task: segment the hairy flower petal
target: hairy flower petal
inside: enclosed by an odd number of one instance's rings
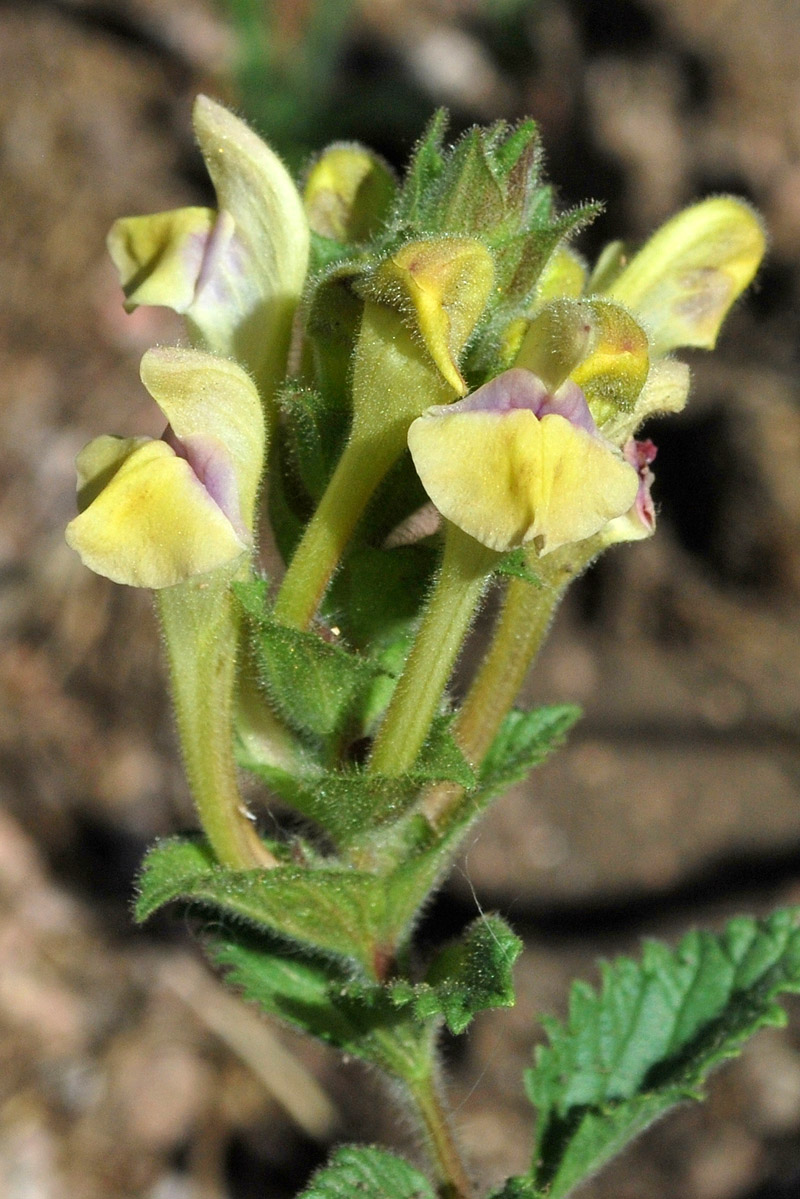
[[[411,424],[408,443],[420,480],[437,508],[447,518],[488,547],[502,551],[533,541],[541,555],[596,533],[608,521],[626,512],[636,500],[638,474],[603,438],[547,406],[546,389],[531,375],[531,396],[539,396],[534,405],[499,403],[494,392],[504,375],[459,404],[432,408]],[[487,406],[482,408],[474,401],[488,390]],[[511,371],[514,384],[522,382],[523,371]]]
[[[194,129],[217,195],[218,211],[198,207],[116,221],[109,234],[108,249],[121,277],[129,310],[141,304],[161,304],[184,314],[195,345],[238,360],[250,370],[268,396],[272,394],[285,368],[294,311],[304,284],[308,261],[310,234],[301,198],[280,159],[243,121],[217,103],[201,95],[194,107]]]
[[[97,483],[97,469],[106,476],[104,485],[66,529],[67,543],[79,553],[86,567],[119,583],[150,588],[168,587],[232,562],[245,553],[248,546],[187,463],[165,441],[128,439],[119,446],[120,453],[114,462],[109,437],[90,443],[79,458],[79,476],[83,476],[85,489],[90,478]]]
[[[767,245],[762,224],[753,210],[742,201],[729,196],[711,198],[685,209],[663,225],[608,286],[606,295],[628,307],[639,318],[649,333],[652,355],[659,356],[681,346],[713,348],[724,317],[738,296],[751,283]]]

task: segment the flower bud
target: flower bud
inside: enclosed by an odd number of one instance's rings
[[[569,377],[582,389],[593,417],[598,424],[604,424],[621,411],[628,412],[632,410],[648,376],[649,360],[647,336],[636,320],[619,305],[600,299],[573,300],[561,299],[546,305],[530,323],[516,359],[516,365],[534,372],[554,391]]]
[[[390,170],[377,155],[357,144],[339,143],[327,148],[311,168],[304,191],[304,201],[310,227],[316,233],[343,243],[363,242],[376,232],[385,218],[395,194],[395,184]]]
[[[494,268],[490,253],[480,241],[470,238],[449,237],[414,241],[404,246],[383,262],[362,286],[369,297],[397,309],[407,327],[417,334],[444,378],[459,395],[466,394],[467,387],[459,369],[458,360],[484,310],[494,279]]]

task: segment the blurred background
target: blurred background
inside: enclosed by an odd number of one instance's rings
[[[149,597],[91,576],[63,544],[63,527],[74,512],[74,454],[97,432],[160,434],[160,417],[138,382],[138,358],[148,345],[181,337],[179,322],[160,310],[125,316],[103,240],[113,218],[211,200],[190,131],[190,106],[198,89],[239,107],[297,169],[329,139],[359,138],[401,166],[432,109],[449,106],[454,134],[475,121],[535,116],[563,204],[602,198],[608,207],[580,244],[587,254],[617,235],[640,240],[678,207],[710,192],[736,191],[763,211],[772,245],[757,285],[729,318],[714,357],[692,356],[694,391],[687,413],[654,425],[660,527],[655,540],[611,554],[572,592],[526,699],[581,702],[586,714],[563,753],[505,799],[477,831],[422,930],[430,944],[454,932],[481,908],[503,911],[526,938],[516,1009],[479,1018],[467,1042],[447,1046],[457,1122],[477,1177],[487,1184],[527,1165],[531,1119],[520,1081],[543,1011],[563,1012],[570,977],[596,978],[595,955],[634,951],[644,935],[672,938],[694,923],[716,928],[729,913],[800,901],[800,414],[797,308],[800,289],[800,0],[362,0],[0,0],[0,1194],[13,1199],[275,1199],[293,1196],[336,1139],[381,1139],[414,1154],[414,1132],[366,1072],[261,1021],[223,993],[201,962],[186,922],[174,915],[135,930],[129,916],[133,875],[149,841],[193,822],[180,770]],[[785,1199],[800,1193],[800,1003],[792,1002],[788,1028],[761,1034],[738,1062],[713,1078],[709,1103],[666,1119],[582,1193],[591,1199]]]

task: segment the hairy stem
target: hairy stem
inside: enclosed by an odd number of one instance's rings
[[[531,564],[541,580],[539,588],[521,580],[512,579],[508,586],[503,606],[488,649],[454,725],[454,736],[467,760],[477,769],[488,751],[504,719],[514,704],[527,674],[543,643],[556,609],[569,585],[591,562],[601,547],[595,538],[556,551],[544,559],[536,560]],[[425,794],[421,809],[431,825],[442,829],[459,805],[463,794],[462,789],[451,783],[430,788]]]
[[[498,557],[495,552],[486,548],[452,524],[447,524],[444,555],[437,580],[422,617],[422,621],[404,669],[375,740],[369,767],[371,773],[392,776],[401,775],[412,766],[426,738],[492,566]]]
[[[435,1165],[438,1179],[438,1194],[441,1199],[470,1199],[474,1192],[466,1170],[435,1082],[431,1075],[419,1081],[409,1085],[409,1091],[422,1121],[432,1159]]]
[[[274,867],[277,861],[258,836],[239,789],[233,750],[233,713],[239,618],[230,590],[231,574],[224,570],[199,582],[192,581],[158,592],[158,605],[170,666],[172,689],[186,773],[202,827],[219,862],[233,868]]]
[[[405,449],[409,424],[427,405],[450,402],[455,394],[393,308],[369,300],[365,305],[355,355],[352,384],[353,422],[350,438],[318,508],[299,543],[277,596],[274,613],[277,620],[291,627],[307,628],[313,619],[332,576],[372,494]]]
[[[310,625],[323,598],[330,580],[372,494],[403,448],[403,441],[398,446],[383,438],[370,436],[354,429],[330,482],[294,553],[276,598],[274,613],[275,619],[288,626],[304,630]]]

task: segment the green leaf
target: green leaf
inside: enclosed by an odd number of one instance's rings
[[[352,995],[352,972],[323,957],[287,947],[276,938],[260,930],[237,929],[230,927],[207,943],[206,950],[213,963],[222,968],[229,984],[240,989],[246,999],[257,1004],[261,1010],[352,1055],[391,1068],[391,1062],[386,1060],[386,1038],[379,1035],[391,1029],[396,1036],[401,1025],[408,1024],[407,1018],[389,1003],[386,987],[364,984],[363,996]],[[419,1029],[406,1030],[406,1041],[419,1040]]]
[[[245,764],[286,802],[329,833],[339,847],[346,845],[365,831],[402,816],[414,800],[421,784],[417,778],[409,775],[397,779],[365,774],[356,770],[321,772],[317,774],[295,777],[271,765],[252,762]]]
[[[451,1033],[458,1035],[464,1031],[478,1012],[492,1008],[513,1006],[515,998],[512,976],[513,965],[522,949],[522,942],[499,916],[486,916],[475,921],[460,939],[445,947],[432,963],[424,982],[414,985],[401,981],[389,988],[392,1001],[398,1006],[411,1005],[417,1018],[423,1022],[442,1015]]]
[[[426,980],[416,985],[400,979],[385,985],[356,981],[344,966],[295,947],[288,949],[280,940],[261,930],[224,927],[205,945],[212,962],[224,970],[227,982],[266,1012],[347,1052],[391,1070],[399,1048],[406,1061],[424,1051],[441,1016],[454,1034],[462,1033],[479,1010],[513,1005],[512,967],[522,944],[501,919],[493,916],[476,921],[457,942],[444,948],[431,965]]]
[[[297,732],[324,737],[342,730],[349,722],[361,696],[369,689],[379,669],[375,664],[337,645],[325,642],[316,634],[285,627],[270,619],[266,610],[266,583],[256,581],[234,585],[234,591],[253,627],[253,648],[265,688],[279,713]]]
[[[435,1199],[434,1191],[426,1178],[406,1161],[381,1149],[364,1146],[344,1146],[334,1153],[329,1164],[321,1169],[314,1177],[310,1185],[297,1199],[386,1199]]]
[[[412,777],[420,783],[453,782],[467,790],[475,786],[476,780],[475,773],[458,746],[450,731],[454,718],[449,715],[435,717],[427,739],[411,772]]]
[[[447,112],[440,108],[433,115],[422,137],[416,146],[403,183],[395,215],[395,222],[400,225],[407,223],[414,226],[419,222],[421,209],[427,195],[440,176],[444,165],[443,141],[449,118]]]
[[[479,797],[484,801],[497,795],[515,783],[522,781],[533,767],[539,764],[559,745],[580,715],[580,710],[572,705],[556,705],[535,709],[529,713],[514,709],[505,718],[481,766],[479,774]]]
[[[332,601],[342,614],[343,626],[350,641],[361,649],[381,647],[402,636],[408,637],[420,611],[440,556],[436,548],[426,544],[411,544],[383,550],[368,546],[356,548],[348,557],[341,571],[334,580],[331,592]]]
[[[541,1193],[537,1191],[529,1179],[522,1177],[514,1177],[508,1179],[500,1189],[492,1191],[486,1199],[542,1199]]]
[[[306,303],[307,313],[306,333],[309,338],[319,398],[307,414],[313,422],[315,438],[319,438],[319,458],[329,472],[340,454],[351,408],[350,381],[351,361],[364,304],[353,289],[353,282],[370,258],[351,248],[338,263],[331,263],[326,270],[312,281]],[[303,455],[302,426],[297,427],[298,454]],[[312,234],[312,249],[316,243]]]
[[[323,866],[282,866],[269,870],[232,870],[217,866],[205,844],[181,839],[173,839],[158,843],[145,857],[134,914],[141,922],[166,903],[179,898],[200,903],[312,949],[362,966],[371,976],[395,925],[395,916],[386,901],[385,880],[379,876],[360,871]]]
[[[454,782],[468,789],[475,784],[475,775],[449,732],[450,718],[439,718],[415,765],[405,776],[391,777],[368,774],[356,769],[310,772],[304,775],[293,775],[274,765],[251,760],[240,751],[239,762],[269,785],[280,798],[328,832],[339,847],[346,846],[361,835],[389,822],[400,819],[407,811],[424,785],[437,782]]]
[[[342,450],[350,417],[349,411],[325,401],[318,391],[291,382],[278,394],[277,401],[283,417],[280,433],[282,451],[309,496],[318,502],[328,482]]]
[[[546,1024],[550,1044],[537,1050],[535,1067],[526,1076],[527,1091],[538,1112],[537,1133],[529,1195],[558,1199],[606,1162],[655,1119],[679,1102],[699,1097],[710,1069],[739,1053],[746,1040],[760,1028],[782,1024],[786,1017],[775,1001],[782,992],[800,992],[800,908],[779,910],[763,922],[748,917],[732,920],[720,936],[699,932],[688,933],[674,952],[658,942],[646,943],[640,964],[624,957],[604,966],[600,993],[582,982],[573,985],[566,1025],[551,1019]]]
[[[493,131],[472,127],[449,152],[441,189],[442,196],[436,216],[443,227],[455,233],[492,232],[494,227],[505,219],[504,189],[492,168],[490,157]]]

